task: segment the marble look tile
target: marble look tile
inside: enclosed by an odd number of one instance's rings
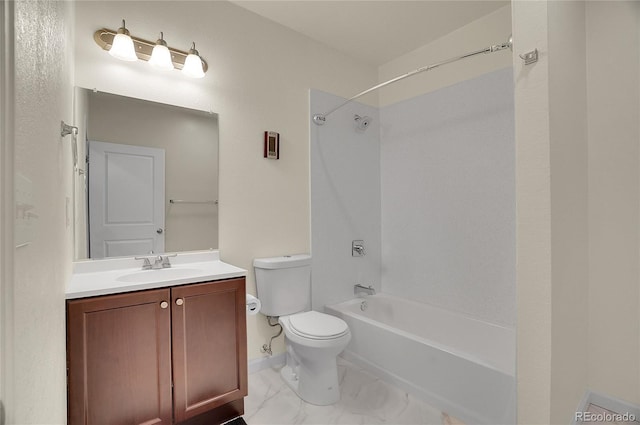
[[[443,412],[443,425],[465,425],[462,421],[448,414]]]
[[[272,424],[282,425],[297,424],[426,424],[440,425],[444,423],[443,413],[382,380],[349,362],[339,358],[338,368],[341,391],[341,400],[333,406],[316,406],[302,401],[282,380],[277,369],[268,369],[249,375],[249,394],[245,401],[245,420],[249,425]]]
[[[609,417],[621,412],[614,412],[605,408],[598,406],[594,404],[589,404],[587,411],[596,415],[601,415],[604,417],[610,416]],[[606,421],[601,421],[591,422],[596,424],[613,425],[621,425],[625,424],[630,425],[640,425],[640,422],[636,421],[630,422],[612,421],[608,421],[604,420]]]

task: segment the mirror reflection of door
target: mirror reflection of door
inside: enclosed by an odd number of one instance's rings
[[[89,141],[89,245],[91,258],[138,255],[145,253],[164,253],[164,238],[165,216],[164,212],[165,182],[165,149],[91,141]]]
[[[89,198],[93,197],[88,181],[90,171],[85,161],[89,153],[88,141],[95,141],[134,146],[160,149],[165,152],[164,173],[164,224],[157,227],[163,229],[164,248],[152,248],[148,242],[129,242],[125,256],[146,255],[153,249],[155,253],[216,249],[218,245],[218,160],[219,130],[217,114],[81,88],[76,88],[74,100],[75,120],[78,124],[78,164],[74,180],[74,242],[77,259],[100,258],[124,254],[122,250],[115,253],[115,247],[90,248],[89,213]],[[137,239],[131,235],[123,235],[125,240]],[[123,229],[136,229],[134,225],[126,225]],[[126,243],[121,243],[119,248],[125,248]],[[125,185],[123,191],[132,189]],[[112,253],[102,251],[112,249]]]

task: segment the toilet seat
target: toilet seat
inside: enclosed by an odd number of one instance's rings
[[[349,332],[348,325],[341,319],[337,317],[315,311],[310,311],[296,314],[288,316],[291,331],[300,337],[318,340],[325,340],[336,339],[341,337]]]

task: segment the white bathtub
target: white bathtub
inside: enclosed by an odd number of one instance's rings
[[[384,294],[364,298],[360,298],[325,307],[327,313],[341,317],[350,327],[352,339],[341,356],[396,384],[415,396],[451,415],[456,416],[468,424],[515,424],[515,330],[484,322],[440,308]],[[362,301],[366,301],[366,309],[361,309]]]

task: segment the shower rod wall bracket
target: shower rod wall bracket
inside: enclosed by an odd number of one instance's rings
[[[313,122],[318,125],[324,125],[326,121],[326,119],[325,115],[321,114],[317,114],[313,116]]]
[[[538,61],[538,50],[537,48],[532,51],[528,52],[524,54],[520,54],[519,57],[523,60],[525,65],[529,65],[534,63]]]

